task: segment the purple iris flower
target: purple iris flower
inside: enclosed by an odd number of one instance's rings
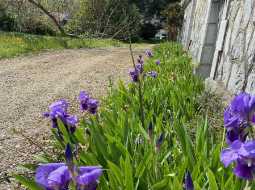
[[[245,141],[247,136],[248,136],[248,133],[246,128],[250,126],[254,122],[255,114],[255,96],[252,96],[246,93],[241,93],[235,97],[230,104],[226,109],[224,113],[224,126],[226,127],[227,131],[227,143],[230,144],[235,140],[239,140],[243,142]]]
[[[67,113],[68,105],[67,101],[65,100],[60,100],[53,103],[49,106],[49,112],[44,113],[44,116],[50,118],[52,122],[52,127],[54,128],[58,128],[57,118],[58,119],[60,119],[67,128],[70,128],[70,131],[73,132],[75,131],[76,125],[78,122],[78,117],[74,115],[70,115]]]
[[[39,166],[36,171],[35,180],[37,184],[46,190],[68,190],[69,183],[70,183],[72,179],[75,179],[75,181],[78,187],[76,188],[79,190],[96,190],[99,178],[102,174],[102,170],[100,166],[93,166],[81,167],[77,168],[77,173],[78,175],[74,178],[72,178],[71,173],[65,163],[51,163],[47,164],[44,164]]]
[[[160,63],[160,60],[157,60],[156,63],[156,65],[160,65],[161,61]]]
[[[42,187],[46,190],[67,190],[68,188],[69,183],[71,179],[71,176],[67,166],[63,163],[50,163],[48,164],[44,164],[39,166],[36,171],[35,180],[38,185]]]
[[[188,170],[185,174],[184,179],[184,190],[194,190],[194,187],[191,175],[189,171]]]
[[[156,78],[157,76],[158,75],[156,71],[151,71],[147,73],[149,74],[148,75],[152,77],[152,78]]]
[[[230,146],[230,147],[222,151],[221,156],[221,160],[225,167],[228,167],[231,163],[235,162],[236,164],[234,171],[235,175],[241,178],[250,180],[253,179],[254,174],[255,170],[255,141],[249,141],[244,143],[238,140],[235,140]]]
[[[226,136],[226,140],[227,144],[231,145],[234,141],[239,140],[242,142],[246,142],[245,141],[248,135],[248,131],[247,129],[243,127],[238,127],[240,128],[235,128],[227,129]]]
[[[136,67],[135,69],[140,73],[143,73],[144,70],[143,65],[144,64],[138,63],[140,64],[136,64],[135,68]]]
[[[45,117],[49,117],[52,121],[52,126],[53,128],[57,128],[57,118],[62,119],[64,119],[67,112],[68,104],[66,100],[59,100],[59,101],[52,103],[49,107],[50,112],[43,113]]]
[[[89,99],[88,102],[88,111],[92,114],[96,114],[98,109],[99,104],[98,100],[94,99]]]
[[[129,73],[131,77],[133,82],[138,82],[139,80],[139,71],[137,69],[133,69],[132,71],[131,69]]]
[[[224,114],[224,123],[226,128],[232,127],[232,128],[244,123],[248,123],[253,122],[255,115],[255,96],[252,96],[246,93],[241,93],[235,97],[230,104],[230,105],[226,110]]]
[[[146,50],[145,53],[147,56],[148,57],[150,58],[153,57],[153,54],[151,50]]]
[[[88,94],[89,93],[84,92],[86,91],[81,91],[78,98],[80,103],[80,108],[82,111],[86,111],[88,108],[88,102],[90,98]]]
[[[80,169],[80,176],[79,174],[76,180],[78,187],[77,189],[80,190],[96,190],[98,184],[98,180],[99,178],[102,174],[102,169],[100,168],[93,168],[92,170],[89,168],[82,168],[84,169]],[[83,171],[87,170],[86,171],[86,172]]]

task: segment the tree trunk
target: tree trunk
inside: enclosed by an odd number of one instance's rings
[[[39,3],[33,0],[28,0],[28,2],[29,2],[37,7],[45,13],[54,23],[57,27],[59,31],[60,31],[63,36],[67,36],[67,35],[64,30],[63,28],[54,16],[43,6]]]

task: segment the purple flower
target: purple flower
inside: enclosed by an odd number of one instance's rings
[[[96,114],[98,109],[99,104],[98,100],[94,99],[89,99],[88,104],[88,111],[92,114]]]
[[[157,60],[156,63],[156,65],[160,65],[161,61],[160,63],[160,60]]]
[[[229,106],[226,109],[224,113],[224,126],[226,127],[227,131],[227,135],[226,139],[228,144],[231,144],[234,140],[239,140],[243,142],[245,141],[247,136],[248,136],[248,133],[246,128],[249,127],[252,122],[254,122],[255,113],[255,96],[252,96],[246,93],[241,93],[235,97],[231,102]]]
[[[61,119],[64,118],[67,112],[68,106],[68,104],[66,100],[61,100],[57,101],[51,104],[49,107],[50,112],[47,112],[43,114],[45,115],[43,116],[48,117],[53,120],[59,118]]]
[[[226,138],[227,144],[231,145],[234,141],[238,140],[242,142],[246,142],[245,141],[248,135],[248,131],[247,129],[243,127],[238,127],[240,128],[233,128],[227,129],[226,136]]]
[[[253,122],[255,114],[255,96],[252,96],[246,93],[241,93],[235,97],[232,101],[227,109],[225,110],[224,115],[224,124],[226,128],[232,128],[239,127],[239,125],[247,123],[247,124],[251,124],[249,123]]]
[[[66,100],[60,100],[53,103],[49,106],[49,112],[44,113],[44,116],[50,118],[52,122],[52,127],[54,128],[58,128],[58,124],[57,121],[58,119],[62,121],[66,128],[69,129],[70,127],[70,131],[73,132],[75,131],[75,127],[78,122],[78,120],[77,116],[67,114],[68,104]]]
[[[243,179],[250,180],[254,179],[255,166],[254,163],[252,163],[252,165],[247,164],[246,162],[238,161],[237,162],[235,169],[234,167],[234,172],[237,177],[238,175],[238,177]],[[255,161],[251,161],[253,162]]]
[[[148,71],[148,75],[152,77],[152,78],[156,78],[157,76],[157,72],[155,71],[150,71],[149,73]]]
[[[253,179],[253,177],[255,170],[255,141],[250,141],[243,143],[241,141],[237,140],[232,143],[230,147],[222,151],[221,156],[221,162],[225,165],[223,166],[228,167],[231,163],[235,162],[236,164],[234,171],[235,175],[241,178],[246,179]]]
[[[72,127],[75,127],[78,122],[78,117],[74,115],[65,115],[65,118],[66,124]]]
[[[69,188],[68,186],[72,179],[74,179],[77,184],[77,189],[80,190],[95,190],[97,186],[99,178],[102,174],[102,170],[100,166],[93,166],[81,167],[77,168],[77,172],[76,172],[78,175],[72,178],[72,175],[65,163],[48,163],[50,164],[45,164],[41,165],[37,168],[36,173],[35,180],[38,185],[47,190],[68,190]]]
[[[92,170],[88,170],[85,172],[81,172],[83,170],[80,170],[80,171],[81,174],[77,177],[76,181],[78,186],[78,190],[96,190],[98,183],[99,178],[102,174],[102,169],[100,168],[95,168]],[[83,171],[85,170],[84,168]]]
[[[88,108],[88,102],[90,98],[89,97],[88,93],[84,92],[86,91],[81,91],[78,98],[80,103],[80,108],[82,111],[86,111]]]
[[[238,115],[235,115],[233,112],[232,114],[231,107],[228,107],[224,112],[224,126],[227,128],[238,128],[240,123],[240,121]]]
[[[194,187],[191,175],[189,171],[188,170],[185,174],[184,179],[184,190],[194,190]]]
[[[140,64],[136,64],[135,68],[136,66],[135,71],[136,69],[139,73],[143,73],[144,67],[143,69],[143,64],[139,63]]]
[[[138,82],[139,80],[139,71],[137,69],[133,69],[132,71],[131,69],[129,73],[131,77],[133,82]]]
[[[71,175],[70,174],[67,166],[63,163],[50,163],[48,164],[44,164],[39,166],[36,171],[35,180],[37,184],[47,190],[67,190],[68,188],[69,183],[71,179]]]
[[[145,53],[147,56],[147,57],[151,57],[149,58],[153,57],[153,55],[152,51],[148,50],[146,50]]]

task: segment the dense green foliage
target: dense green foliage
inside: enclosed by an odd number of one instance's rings
[[[179,3],[171,3],[173,4],[169,4],[162,13],[165,17],[166,27],[168,31],[168,38],[173,41],[177,40],[178,34],[180,31],[180,30],[182,27],[184,12],[183,8],[181,7]]]
[[[172,3],[179,2],[181,2],[178,0],[129,0],[134,3],[138,6],[138,7],[140,11],[144,16],[146,18],[150,18],[154,16],[155,15],[161,15],[161,11],[165,10],[166,6],[167,6]]]
[[[89,39],[87,38],[83,39],[79,39],[64,37],[53,37],[47,36],[31,35],[19,33],[10,33],[0,32],[0,58],[7,58],[19,55],[26,53],[37,52],[42,50],[55,49],[78,48],[84,48],[107,47],[118,47],[124,44],[116,40],[104,39]]]
[[[80,1],[78,10],[74,13],[70,21],[67,25],[66,28],[70,33],[90,35],[104,37],[109,37],[121,39],[126,39],[131,34],[136,35],[139,30],[139,25],[141,17],[135,4],[129,4],[129,0],[96,0],[94,1]]]
[[[235,177],[230,169],[225,169],[219,159],[221,150],[224,145],[224,135],[216,138],[212,128],[208,125],[206,114],[198,112],[200,105],[198,97],[203,93],[203,88],[202,81],[192,74],[192,66],[190,58],[184,53],[179,45],[170,43],[165,43],[156,48],[154,57],[149,60],[145,67],[145,71],[154,70],[158,72],[158,77],[155,79],[146,77],[143,82],[144,86],[142,91],[145,121],[145,127],[141,126],[140,102],[137,83],[131,83],[126,87],[121,81],[118,88],[110,90],[109,95],[104,101],[99,114],[82,120],[74,135],[70,135],[62,125],[59,125],[65,140],[56,141],[56,147],[63,149],[67,143],[80,145],[79,151],[75,163],[78,165],[100,165],[105,169],[104,174],[101,178],[99,188],[103,190],[121,189],[131,190],[135,189],[142,190],[155,189],[170,190],[183,190],[183,177],[187,169],[191,172],[196,190],[208,189],[213,190],[224,189],[239,190],[244,188],[245,182],[240,180]],[[17,179],[28,187],[36,185],[29,180],[18,177]],[[43,160],[47,162],[57,162],[51,157],[44,156]],[[162,133],[164,137],[162,143],[157,146],[157,140]],[[148,127],[151,123],[153,127],[152,133],[148,133]],[[161,60],[160,67],[154,63],[157,59]],[[223,134],[223,129],[219,134]],[[64,160],[63,156],[60,161]]]
[[[52,15],[63,29],[68,33],[79,35],[97,37],[110,37],[125,40],[129,37],[130,33],[135,40],[141,38],[146,39],[150,39],[155,36],[156,32],[161,28],[165,28],[164,23],[166,18],[162,11],[164,11],[168,5],[174,2],[178,2],[178,0],[113,0],[48,0],[33,0],[40,5]],[[55,22],[43,11],[34,4],[28,1],[2,0],[0,3],[0,30],[8,31],[25,32],[34,34],[55,35],[59,34],[59,29]]]

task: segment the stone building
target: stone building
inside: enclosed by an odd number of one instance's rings
[[[223,83],[225,87],[233,93],[237,93],[243,91],[255,93],[255,0],[183,0],[182,4],[185,10],[184,22],[181,37],[181,41],[183,45],[190,53],[194,61],[198,65],[195,72],[205,78],[209,78]]]

